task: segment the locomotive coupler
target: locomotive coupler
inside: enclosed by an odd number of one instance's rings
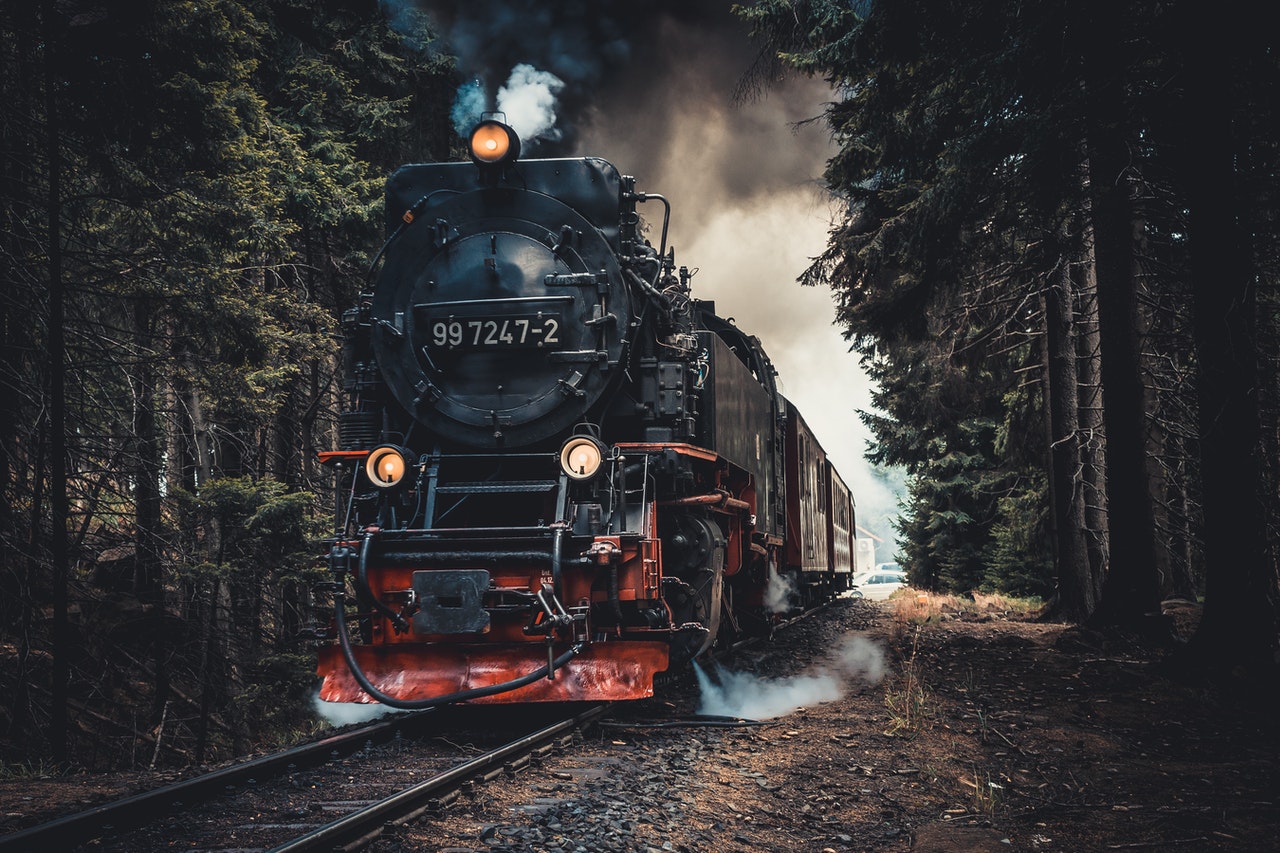
[[[549,586],[545,585],[533,594],[541,609],[533,612],[529,622],[524,629],[525,635],[545,634],[550,641],[556,630],[570,628],[573,624],[575,618],[568,614]]]
[[[601,566],[615,565],[619,563],[623,552],[615,538],[597,538],[587,550],[586,555],[593,562]]]
[[[572,629],[576,618],[567,613],[551,588],[545,585],[533,595],[542,609],[534,612],[524,630],[525,634],[544,634],[548,658],[547,679],[554,680],[555,666],[554,642],[557,631],[563,629]]]

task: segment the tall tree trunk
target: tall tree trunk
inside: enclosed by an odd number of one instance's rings
[[[1083,622],[1091,615],[1096,605],[1095,590],[1090,576],[1085,537],[1085,525],[1079,442],[1078,381],[1073,309],[1074,305],[1070,262],[1065,252],[1044,296],[1047,361],[1045,398],[1050,437],[1050,491],[1058,585],[1057,615],[1069,621]]]
[[[189,357],[180,353],[173,353],[169,362],[170,370],[166,377],[165,406],[167,441],[166,446],[168,487],[171,492],[179,489],[195,495],[205,475],[200,466],[203,461],[196,446],[196,429],[190,407],[197,399],[190,385],[189,371],[191,366]],[[177,339],[171,326],[166,331],[166,338],[171,341]]]
[[[40,557],[42,546],[42,523],[44,512],[45,455],[47,418],[40,416],[32,432],[35,456],[31,461],[31,486],[27,552],[24,560],[23,603],[18,642],[18,666],[11,721],[11,736],[14,742],[20,742],[22,733],[29,722],[30,687],[27,675],[32,648],[32,635],[35,607],[34,592],[41,584],[42,567]]]
[[[201,489],[208,484],[212,476],[213,462],[210,451],[210,439],[203,409],[203,396],[199,387],[194,384],[189,385],[186,403],[191,435],[192,454],[195,461],[191,492],[198,494]],[[190,365],[190,376],[197,376],[194,365]]]
[[[1078,409],[1081,433],[1081,455],[1086,536],[1089,571],[1095,601],[1100,598],[1104,579],[1109,567],[1109,537],[1107,496],[1105,476],[1106,446],[1103,416],[1100,341],[1092,229],[1086,221],[1081,248],[1081,258],[1073,270],[1077,282],[1075,290],[1078,299],[1077,318]]]
[[[207,591],[203,590],[201,584],[194,585],[198,596],[204,591],[204,599],[200,611],[200,652],[198,670],[201,685],[200,698],[200,711],[196,723],[194,760],[198,765],[205,762],[214,703],[214,687],[216,680],[214,673],[214,662],[216,651],[214,635],[215,615],[219,594],[220,580],[211,574],[207,579]]]
[[[1261,450],[1256,323],[1257,291],[1237,219],[1241,209],[1236,185],[1231,64],[1220,59],[1237,34],[1226,32],[1226,17],[1197,15],[1183,5],[1182,46],[1187,60],[1183,169],[1189,212],[1200,437],[1200,472],[1202,480],[1205,547],[1207,555],[1204,614],[1191,646],[1192,659],[1207,673],[1242,672],[1256,685],[1265,683],[1275,689],[1278,613],[1275,569],[1267,561]]]
[[[1107,439],[1106,474],[1110,515],[1110,563],[1101,600],[1093,618],[1094,623],[1135,629],[1152,627],[1150,617],[1159,615],[1159,592],[1155,556],[1154,517],[1145,464],[1146,445],[1140,348],[1138,290],[1135,275],[1133,232],[1135,218],[1128,171],[1132,165],[1125,98],[1124,34],[1126,10],[1104,0],[1084,4],[1086,86],[1091,106],[1088,133],[1089,176],[1098,296],[1104,419]]]
[[[139,297],[134,300],[134,327],[137,356],[135,381],[134,426],[135,462],[135,540],[136,548],[135,591],[145,610],[150,633],[154,666],[152,722],[157,724],[169,698],[167,639],[165,635],[165,590],[161,552],[161,504],[160,485],[163,474],[159,449],[160,439],[155,411],[156,399],[156,383],[153,306],[149,299]]]
[[[1169,479],[1168,498],[1171,529],[1169,533],[1167,546],[1171,559],[1171,575],[1167,582],[1168,596],[1194,602],[1197,596],[1197,568],[1195,538],[1191,524],[1193,505],[1189,491],[1190,472],[1187,457],[1186,439],[1176,435],[1172,441],[1177,456],[1172,475]]]
[[[1149,213],[1143,200],[1134,200],[1132,204],[1132,275],[1137,289],[1135,297],[1136,340],[1139,344],[1139,373],[1148,379],[1142,383],[1145,447],[1144,458],[1145,478],[1152,515],[1153,553],[1157,601],[1162,601],[1172,593],[1173,557],[1170,548],[1171,529],[1176,523],[1169,510],[1169,494],[1175,487],[1168,464],[1174,454],[1160,385],[1163,378],[1155,372],[1160,368],[1143,348],[1158,328],[1157,303],[1160,296],[1160,281],[1152,281],[1150,266]]]
[[[48,333],[50,440],[50,470],[53,631],[53,672],[49,732],[51,752],[55,761],[62,762],[68,758],[68,708],[71,644],[68,614],[69,556],[67,526],[70,513],[67,478],[64,299],[61,241],[61,147],[57,99],[59,62],[56,53],[59,36],[55,28],[53,0],[45,0],[42,7],[45,59],[45,102],[47,137],[48,200],[47,205],[47,244],[49,288]]]
[[[29,239],[22,236],[30,224],[31,210],[41,204],[31,178],[33,153],[41,146],[33,137],[34,118],[42,111],[39,92],[26,83],[39,77],[37,5],[12,3],[4,19],[6,26],[0,34],[4,50],[0,55],[0,94],[4,95],[0,117],[0,272],[6,291],[0,305],[0,392],[7,403],[0,410],[0,636],[13,636],[17,650],[17,664],[12,673],[13,690],[5,700],[10,709],[7,733],[12,742],[23,742],[29,718],[29,666],[34,605],[31,594],[37,571],[33,550],[24,552],[24,541],[39,540],[38,528],[29,528],[29,522],[40,522],[42,513],[25,514],[20,507],[36,505],[43,474],[43,419],[20,401],[40,398],[30,387],[43,384],[43,374],[26,354],[36,348],[31,331],[32,304],[20,294],[35,293],[37,272],[23,261],[30,256]]]
[[[1099,154],[1092,163],[1099,180],[1095,219],[1103,413],[1107,441],[1106,476],[1109,513],[1109,569],[1095,618],[1098,623],[1133,628],[1143,627],[1148,617],[1159,612],[1159,592],[1155,554],[1154,516],[1145,460],[1147,450],[1138,328],[1136,285],[1132,275],[1131,230],[1127,200],[1128,188],[1114,144],[1099,146]]]

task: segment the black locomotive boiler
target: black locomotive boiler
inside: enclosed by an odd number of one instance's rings
[[[328,551],[335,605],[331,641],[320,649],[321,698],[411,708],[456,701],[516,702],[631,699],[652,695],[655,674],[678,667],[725,638],[767,629],[778,613],[845,589],[852,568],[853,498],[799,413],[775,388],[775,371],[757,339],[691,296],[690,275],[667,246],[670,205],[600,158],[520,160],[518,136],[503,123],[490,120],[477,125],[470,138],[471,162],[407,165],[388,178],[388,234],[376,283],[343,318],[346,404],[340,416],[340,447],[321,456],[338,470],[338,529]],[[646,239],[638,206],[661,206],[658,247]]]

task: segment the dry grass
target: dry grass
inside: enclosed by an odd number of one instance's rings
[[[916,625],[911,652],[906,661],[896,689],[886,689],[885,703],[890,715],[890,724],[884,734],[910,739],[920,732],[929,718],[933,717],[932,697],[922,680],[916,664],[920,627]]]
[[[900,627],[909,624],[919,625],[938,620],[942,611],[940,602],[944,598],[953,598],[949,596],[938,596],[908,587],[905,587],[895,593],[891,600],[894,604],[893,619]]]
[[[974,591],[968,596],[963,597],[952,594],[939,594],[905,587],[895,592],[890,600],[894,603],[893,618],[900,630],[908,625],[918,625],[942,621],[943,617],[958,618],[967,615],[987,615],[1020,618],[1026,618],[1040,609],[1044,603],[1037,599],[1019,598],[998,593],[985,593]]]
[[[1002,802],[1003,785],[994,781],[989,772],[981,770],[974,764],[972,768],[972,779],[961,777],[960,782],[966,787],[972,789],[973,802],[971,807],[976,813],[985,815],[989,817],[994,816],[997,809]]]
[[[19,762],[15,763],[0,761],[0,780],[21,779],[52,779],[67,775],[70,771],[66,768],[53,764],[48,764],[42,759],[34,762]]]

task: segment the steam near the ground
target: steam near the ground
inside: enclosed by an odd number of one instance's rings
[[[787,715],[798,709],[842,698],[851,682],[856,680],[874,684],[884,676],[885,658],[882,648],[861,635],[849,634],[842,639],[830,660],[797,675],[780,678],[766,678],[746,673],[733,672],[717,666],[709,673],[695,663],[695,669],[702,696],[698,710],[701,714],[763,720]]]
[[[791,609],[793,597],[796,591],[791,578],[778,574],[774,566],[770,564],[768,569],[767,582],[764,597],[764,606],[768,612],[777,614],[786,612]]]
[[[321,700],[318,693],[313,697],[314,708],[320,717],[335,727],[367,722],[388,714],[397,713],[397,709],[382,704],[348,703],[338,703]]]

